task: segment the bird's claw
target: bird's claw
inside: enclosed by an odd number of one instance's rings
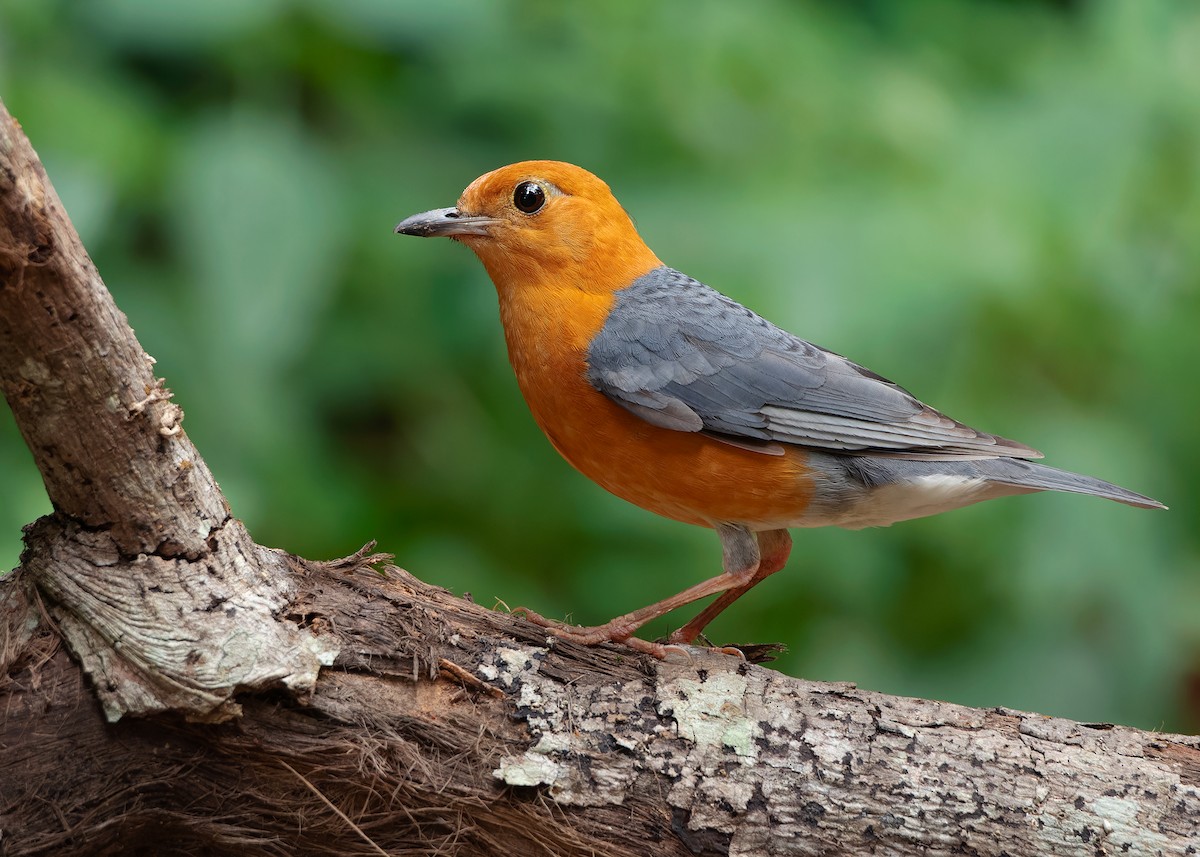
[[[574,626],[547,618],[525,606],[511,609],[511,615],[521,616],[527,621],[542,628],[553,638],[582,645],[589,646],[607,642],[625,646],[636,651],[667,662],[693,662],[693,652],[709,651],[733,656],[744,662],[748,659],[741,649],[736,647],[715,647],[704,640],[704,644],[697,646],[683,641],[651,642],[632,635],[636,628],[617,620],[598,626]]]

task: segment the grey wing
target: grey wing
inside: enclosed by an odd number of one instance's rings
[[[663,267],[651,271],[617,294],[611,313],[588,351],[588,378],[595,388],[651,424],[674,430],[706,433],[731,443],[770,453],[781,453],[783,443],[849,453],[870,453],[920,459],[1017,457],[1036,458],[1041,454],[1027,446],[970,428],[923,404],[901,387],[833,353],[791,335],[711,288],[673,269]]]

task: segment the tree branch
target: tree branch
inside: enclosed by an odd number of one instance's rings
[[[55,510],[90,529],[107,531],[122,555],[154,554],[195,558],[205,553],[209,533],[228,519],[228,507],[201,458],[179,426],[184,415],[152,370],[154,360],[142,351],[125,317],[116,307],[75,232],[31,145],[5,108],[0,103],[0,385],[37,464]]]
[[[291,582],[280,555],[257,546],[234,518],[211,473],[181,427],[183,415],[109,294],[75,232],[28,139],[0,103],[0,385],[34,458],[56,512],[27,531],[22,564],[33,585],[49,597],[48,612],[93,680],[108,719],[157,711],[178,711],[197,718],[222,719],[238,712],[231,699],[238,690],[283,684],[301,694],[311,692],[320,665],[333,659],[327,642],[274,617],[289,597]]]
[[[340,562],[313,563],[255,545],[228,509],[211,475],[179,426],[182,417],[94,271],[27,141],[0,104],[0,381],[57,510],[28,528],[21,569],[0,579],[0,850],[7,855],[85,855],[168,850],[185,854],[656,854],[1181,854],[1200,845],[1200,739],[1060,720],[1004,709],[978,710],[793,679],[713,653],[665,664],[614,646],[586,648],[547,639],[541,629],[421,583],[366,551]]]

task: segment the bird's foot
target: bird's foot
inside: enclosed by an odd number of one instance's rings
[[[718,647],[707,645],[698,646],[687,643],[670,640],[666,642],[651,642],[632,635],[640,625],[631,623],[622,616],[600,626],[575,626],[547,618],[527,608],[519,607],[512,610],[513,615],[521,615],[528,621],[546,630],[551,637],[587,646],[608,642],[619,644],[661,660],[677,661],[682,659],[691,662],[693,651],[712,651],[732,655],[742,660],[747,660],[741,649],[736,647]]]
[[[631,638],[637,626],[622,621],[623,617],[619,617],[603,625],[595,626],[576,626],[548,618],[526,607],[518,607],[511,610],[512,614],[522,616],[528,621],[551,632],[556,637],[583,645],[593,645],[604,642],[623,642]]]
[[[746,662],[754,664],[761,664],[773,661],[787,650],[787,646],[782,643],[770,643],[766,644],[738,644],[722,647],[722,651],[736,650]]]
[[[716,645],[702,632],[691,632],[687,625],[671,634],[666,640],[669,645],[692,648],[701,648],[737,657],[746,662],[757,664],[773,661],[787,649],[783,643],[753,644],[736,644]]]
[[[619,617],[603,625],[595,626],[577,626],[547,618],[529,608],[519,607],[512,610],[513,615],[521,615],[528,621],[546,630],[553,637],[586,646],[591,646],[606,642],[618,643],[661,659],[666,657],[670,650],[681,649],[682,647],[649,642],[632,636],[637,627],[623,620]]]
[[[632,635],[640,625],[629,621],[626,617],[618,617],[600,626],[577,626],[547,618],[528,608],[518,607],[511,612],[546,630],[552,637],[581,645],[590,646],[608,642],[621,645],[662,660],[691,662],[693,653],[710,652],[732,656],[744,662],[759,663],[770,661],[785,648],[780,644],[756,644],[717,646],[699,633],[700,643],[679,638],[679,631],[675,632],[664,642],[648,641]]]

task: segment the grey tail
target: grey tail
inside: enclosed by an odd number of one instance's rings
[[[1157,509],[1167,509],[1163,503],[1108,482],[1088,476],[1054,468],[1025,460],[1010,458],[971,461],[968,469],[988,479],[1017,487],[1038,490],[1049,490],[1097,496],[1140,508]],[[949,462],[940,462],[943,466]]]
[[[1141,508],[1166,509],[1165,505],[1156,500],[1102,480],[1018,458],[918,460],[864,456],[839,456],[841,464],[863,484],[872,487],[937,475],[955,476],[970,479],[982,478],[999,486],[1009,486],[1015,490],[1007,493],[1019,493],[1049,490],[1097,496]],[[971,502],[988,498],[981,496]]]

